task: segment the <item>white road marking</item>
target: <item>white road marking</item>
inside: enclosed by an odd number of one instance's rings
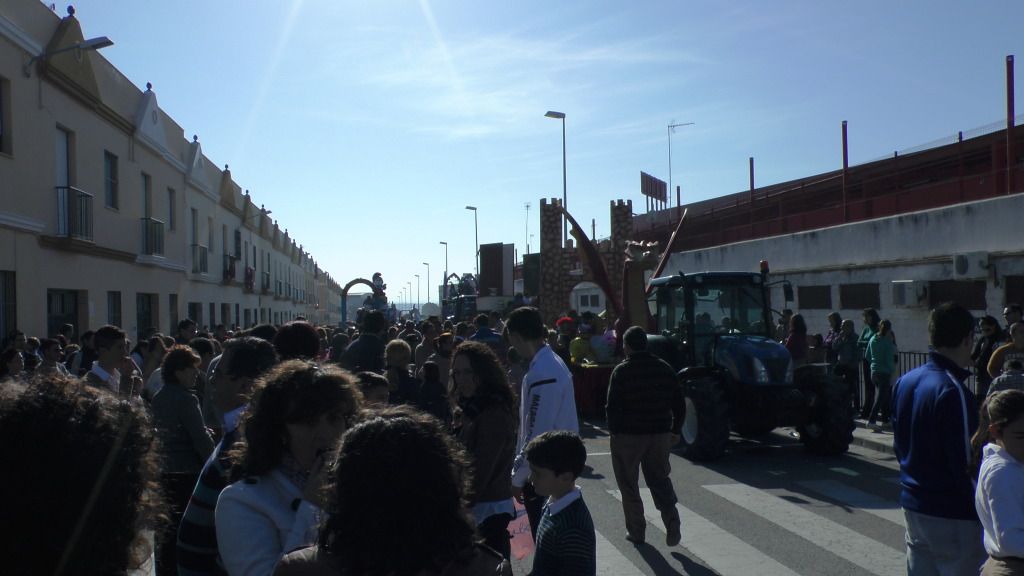
[[[905,528],[905,517],[898,503],[867,493],[834,480],[797,482],[799,485],[856,509],[887,520]]]
[[[800,576],[795,572],[691,510],[677,503],[676,507],[680,515],[682,534],[682,545],[701,561],[723,576],[747,576],[754,574],[761,576]],[[662,532],[666,531],[649,489],[642,487],[641,492],[645,516],[650,524]],[[621,493],[617,490],[608,490],[611,495],[621,501]]]
[[[597,576],[643,576],[645,575],[627,558],[606,538],[599,531],[595,531],[596,541],[596,554]]]
[[[775,524],[848,561],[878,576],[901,575],[906,573],[905,554],[837,523],[769,493],[741,484],[707,485],[703,488]]]
[[[828,470],[835,472],[843,474],[850,476],[855,477],[859,476],[859,473],[853,470],[847,468],[837,467],[833,467]]]
[[[593,456],[606,456],[611,455],[611,452],[598,452],[594,453],[588,453],[587,455],[588,457]]]

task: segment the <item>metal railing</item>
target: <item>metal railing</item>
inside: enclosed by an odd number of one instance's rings
[[[151,218],[141,218],[141,241],[142,239],[141,253],[145,255],[155,255],[162,256],[164,253],[164,222]]]
[[[57,186],[57,236],[93,241],[93,195],[82,190],[71,186]]]
[[[928,362],[928,352],[906,351],[898,351],[898,357],[896,373],[893,377],[891,383],[894,385],[899,378],[908,372]],[[860,393],[860,398],[864,399],[866,387],[874,385],[869,381],[865,383],[863,371],[858,365]],[[973,373],[965,382],[966,385],[972,392],[977,393],[977,380]]]
[[[208,247],[201,245],[192,245],[192,273],[200,274],[204,274],[208,273]]]

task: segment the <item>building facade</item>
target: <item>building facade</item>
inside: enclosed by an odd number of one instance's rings
[[[2,0],[0,14],[0,335],[17,327],[31,335],[52,335],[66,321],[81,330],[109,323],[121,326],[134,338],[155,331],[172,332],[178,321],[189,316],[201,326],[250,326],[261,322],[282,323],[301,315],[315,323],[332,324],[340,321],[340,287],[272,217],[235,183],[227,165],[220,169],[204,155],[197,137],[186,138],[183,128],[160,108],[152,85],[141,91],[96,51],[74,47],[85,40],[74,14],[61,18],[35,0]]]

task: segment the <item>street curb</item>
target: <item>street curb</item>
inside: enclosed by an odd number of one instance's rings
[[[853,439],[852,444],[890,455],[895,455],[893,444],[893,437],[891,432],[874,432],[865,422],[859,421],[855,421],[856,427],[853,432]]]

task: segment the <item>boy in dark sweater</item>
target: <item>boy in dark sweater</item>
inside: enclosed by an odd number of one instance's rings
[[[527,446],[525,451],[530,470],[530,481],[539,495],[548,497],[538,526],[532,576],[594,576],[596,572],[596,539],[594,526],[590,513],[583,500],[580,489],[575,483],[585,464],[586,452],[582,441],[576,433],[562,430],[545,432],[533,439]]]

